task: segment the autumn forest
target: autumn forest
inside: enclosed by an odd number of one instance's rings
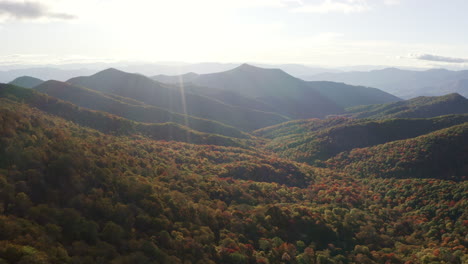
[[[309,264],[393,263],[397,264],[468,263],[468,99],[456,93],[439,96],[422,96],[404,100],[378,89],[331,82],[308,82],[291,76],[280,70],[260,68],[245,64],[232,70],[215,74],[180,76],[157,76],[153,78],[111,69],[89,76],[76,77],[65,82],[37,80],[28,87],[27,83],[0,84],[0,263],[37,264],[154,264],[173,263],[188,264],[221,263],[228,264],[279,263]]]

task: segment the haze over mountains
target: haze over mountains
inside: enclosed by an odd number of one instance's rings
[[[187,84],[194,84],[199,86],[219,89],[237,93],[243,96],[253,98],[264,103],[275,106],[278,111],[293,118],[301,118],[314,117],[311,113],[315,113],[315,117],[321,117],[328,114],[336,114],[342,111],[340,108],[356,105],[390,102],[399,100],[399,98],[375,89],[328,82],[306,82],[290,75],[279,69],[269,69],[261,68],[246,64],[240,66],[228,71],[216,73],[198,75],[193,73],[179,76],[154,76],[153,79],[176,84],[182,83]],[[209,95],[210,91],[205,89],[205,94]]]
[[[400,97],[407,99],[419,96],[435,96],[444,95],[448,93],[458,93],[464,96],[468,96],[468,71],[453,71],[442,69],[434,69],[422,71],[403,70],[395,68],[387,68],[380,70],[375,70],[367,72],[352,72],[330,73],[325,73],[313,75],[300,76],[306,80],[317,81],[327,80],[328,81],[343,82],[348,84],[375,87]]]
[[[324,81],[341,82],[351,85],[363,86],[377,88],[401,98],[407,99],[419,96],[435,96],[451,93],[458,93],[468,97],[467,87],[468,71],[457,71],[441,69],[426,70],[422,69],[413,70],[404,68],[387,68],[383,66],[373,67],[369,66],[357,67],[325,68],[309,66],[298,64],[283,64],[273,65],[257,63],[251,64],[263,68],[277,68],[295,77],[309,81]],[[147,76],[155,76],[160,82],[174,82],[173,76],[183,75],[182,80],[189,81],[197,74],[208,74],[219,72],[228,71],[241,65],[240,63],[167,63],[145,64],[139,63],[95,63],[93,64],[79,64],[59,65],[43,67],[37,66],[33,68],[25,65],[13,70],[6,70],[0,71],[0,82],[10,82],[19,77],[29,76],[44,80],[54,80],[65,81],[73,77],[91,75],[110,67],[114,67],[126,72],[143,74]],[[367,70],[353,71],[354,68],[358,69],[362,68]]]
[[[76,76],[91,75],[108,68],[117,68],[125,72],[138,73],[150,76],[157,74],[176,75],[194,72],[198,74],[202,74],[225,71],[238,67],[242,63],[218,63],[214,62],[196,63],[167,62],[157,63],[146,63],[117,62],[113,63],[82,63],[70,64],[37,66],[29,65],[20,65],[0,66],[0,82],[9,82],[16,78],[23,76],[30,76],[45,80],[55,80],[64,81]],[[252,63],[258,67],[271,68],[279,68],[292,75],[297,76],[314,74],[319,73],[340,71],[329,68],[314,67],[297,64],[278,64],[274,65],[270,64]]]
[[[87,75],[97,72],[96,70],[79,68],[77,69],[63,69],[59,67],[49,67],[28,67],[16,69],[0,71],[0,82],[7,83],[12,81],[19,77],[26,76],[32,77],[43,80],[57,80],[64,81],[68,79],[76,76]]]
[[[85,87],[101,92],[134,99],[143,103],[175,113],[212,120],[248,131],[275,124],[291,119],[317,117],[323,117],[330,114],[344,113],[344,107],[365,104],[371,104],[396,101],[400,99],[375,89],[350,86],[342,84],[305,82],[277,69],[264,69],[245,64],[225,72],[196,76],[201,82],[171,84],[164,84],[150,79],[142,75],[127,73],[114,69],[105,70],[88,77],[77,77],[66,81],[72,85]],[[40,87],[44,90],[48,84],[55,85],[54,83],[46,83]],[[328,93],[320,90],[326,88]]]

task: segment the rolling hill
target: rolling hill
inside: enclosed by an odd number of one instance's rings
[[[192,129],[197,131],[222,135],[231,137],[244,138],[248,138],[248,135],[234,128],[221,123],[171,112],[154,106],[146,105],[141,102],[129,100],[123,97],[116,96],[112,96],[93,90],[82,87],[74,86],[67,83],[56,81],[47,81],[36,87],[34,89],[38,91],[63,100],[70,102],[79,106],[95,110],[103,111],[135,121],[149,123],[160,123],[173,122],[182,125],[187,126]]]
[[[344,152],[326,162],[328,167],[338,169],[364,177],[372,176],[377,177],[408,178],[431,178],[448,179],[458,181],[468,180],[468,121],[461,124],[453,126],[414,138],[395,141],[372,147],[354,149],[348,152]]]
[[[142,134],[150,138],[160,140],[171,140],[189,142],[200,144],[208,144],[234,146],[238,146],[242,143],[236,139],[218,135],[198,132],[184,126],[170,122],[154,124],[142,123],[136,122],[100,111],[92,111],[44,94],[32,90],[11,85],[0,84],[0,98],[19,102],[23,102],[30,106],[41,110],[47,113],[59,116],[65,119],[87,127],[91,127],[104,133],[115,133],[119,135],[125,135]]]
[[[307,82],[307,86],[317,91],[324,96],[328,98],[340,106],[345,108],[362,105],[380,104],[385,103],[401,101],[401,99],[397,97],[390,94],[384,92],[378,89],[374,88],[359,86],[355,86],[347,85],[343,83],[318,81],[314,82]]]
[[[326,160],[333,157],[342,152],[360,148],[367,147],[404,139],[412,138],[433,132],[438,130],[468,122],[468,115],[450,115],[427,119],[387,119],[378,121],[363,119],[353,119],[340,117],[323,120],[312,120],[294,121],[258,130],[254,132],[255,135],[270,139],[266,147],[283,157],[293,159],[302,162],[307,162],[311,164],[320,164],[320,161]]]
[[[371,118],[375,119],[398,118],[425,118],[451,114],[464,114],[468,113],[468,99],[458,94],[455,93],[442,96],[428,97],[418,97],[413,99],[392,103],[377,105],[359,106],[346,109],[350,116],[356,118]]]
[[[36,78],[28,76],[23,76],[15,79],[8,84],[10,84],[26,88],[32,88],[44,82],[43,80]]]
[[[77,86],[81,86],[102,92],[131,98],[169,111],[212,120],[244,130],[248,131],[286,121],[287,118],[278,114],[266,112],[240,107],[233,106],[212,98],[188,92],[188,88],[181,89],[176,86],[172,86],[160,83],[141,75],[127,73],[113,69],[109,69],[88,77],[81,77],[73,78],[67,81],[72,84]]]

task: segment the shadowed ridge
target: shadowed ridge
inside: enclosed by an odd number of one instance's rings
[[[216,121],[246,131],[252,130],[286,121],[287,118],[276,113],[270,113],[254,109],[236,107],[208,96],[196,93],[184,86],[182,90],[177,84],[164,84],[153,80],[142,75],[123,72],[115,69],[108,69],[87,77],[79,77],[68,80],[68,82],[74,85],[86,87],[97,91],[129,98],[143,102],[150,105],[162,108],[168,111],[197,117]]]
[[[110,113],[138,122],[153,123],[158,123],[173,122],[182,125],[186,125],[197,131],[208,133],[218,134],[231,137],[242,138],[248,138],[248,135],[234,128],[215,121],[208,120],[171,112],[154,106],[147,105],[138,101],[131,100],[125,97],[114,96],[86,88],[72,85],[68,83],[56,81],[48,81],[34,88],[36,90],[58,98],[78,105],[79,106]]]
[[[20,102],[43,111],[48,114],[57,116],[80,125],[95,129],[105,133],[125,136],[129,136],[139,134],[155,140],[178,141],[188,142],[196,144],[208,144],[228,146],[243,146],[239,139],[213,134],[199,132],[182,125],[171,122],[161,123],[145,123],[137,122],[101,111],[90,110],[33,90],[6,84],[0,84],[0,98],[9,99],[18,103]]]

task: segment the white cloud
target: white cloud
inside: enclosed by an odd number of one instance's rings
[[[441,62],[450,63],[468,63],[468,59],[464,58],[454,57],[448,57],[430,54],[409,54],[409,58],[420,60],[431,61]]]
[[[54,12],[50,11],[48,6],[42,3],[33,1],[26,1],[0,0],[0,17],[5,18],[25,20],[33,20],[45,18],[50,19],[58,19],[65,20],[74,19],[76,16],[66,13],[58,12]]]

